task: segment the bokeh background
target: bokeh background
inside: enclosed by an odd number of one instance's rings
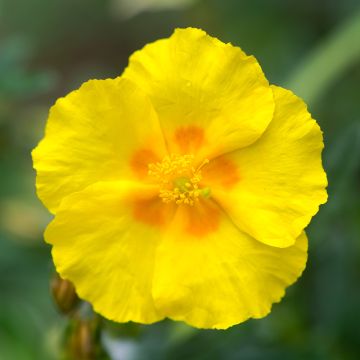
[[[42,241],[42,233],[50,217],[36,197],[30,152],[42,136],[48,110],[57,98],[76,88],[86,79],[114,77],[121,74],[131,53],[150,41],[169,36],[175,27],[197,26],[224,41],[239,45],[248,53],[257,56],[270,82],[292,89],[308,102],[310,110],[323,129],[325,138],[324,163],[329,179],[329,199],[308,228],[310,243],[308,266],[300,280],[289,289],[281,304],[276,304],[268,317],[262,320],[251,320],[225,331],[197,330],[180,323],[165,321],[151,326],[119,325],[102,322],[104,330],[100,341],[108,354],[95,357],[119,360],[206,359],[245,360],[298,359],[351,360],[360,358],[360,6],[359,0],[253,0],[249,1],[231,0],[0,0],[0,360],[49,360],[63,358],[71,321],[56,310],[49,291],[49,280],[53,274],[49,247]]]

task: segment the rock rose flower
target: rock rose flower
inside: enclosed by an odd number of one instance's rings
[[[197,29],[177,29],[171,37],[151,43],[131,56],[128,66],[120,78],[88,81],[77,90],[58,100],[50,112],[44,138],[33,152],[34,166],[37,172],[37,192],[44,204],[55,216],[45,232],[45,240],[52,245],[53,261],[62,277],[73,282],[80,297],[90,302],[98,313],[117,322],[153,323],[166,317],[183,321],[195,327],[223,329],[251,318],[262,318],[270,312],[272,304],[282,299],[286,287],[295,282],[305,267],[307,256],[307,240],[304,230],[320,205],[326,201],[326,178],[321,162],[323,143],[321,130],[308,112],[303,101],[287,90],[269,84],[255,58],[247,55],[239,48],[222,42]]]

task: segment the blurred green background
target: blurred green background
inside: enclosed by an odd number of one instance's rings
[[[49,247],[43,243],[42,233],[50,217],[36,197],[30,152],[42,136],[48,110],[57,98],[76,88],[86,79],[114,77],[122,72],[131,53],[150,41],[169,36],[175,27],[197,26],[226,42],[231,42],[257,57],[270,81],[293,90],[308,102],[310,110],[323,129],[325,138],[324,163],[329,179],[329,200],[308,228],[310,243],[308,266],[300,280],[289,289],[281,304],[274,305],[272,313],[264,320],[251,320],[225,331],[197,330],[184,325],[167,321],[150,326],[118,325],[106,323],[101,342],[112,360],[206,359],[244,360],[271,359],[360,359],[360,5],[358,0],[254,0],[250,1],[232,0],[0,0],[0,360],[59,360],[68,322],[55,308],[49,292],[49,280],[53,272]]]

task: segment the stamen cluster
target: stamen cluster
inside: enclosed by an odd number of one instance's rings
[[[198,201],[201,194],[201,189],[199,189],[199,184],[202,178],[201,175],[201,168],[210,161],[206,160],[197,168],[194,167],[194,155],[182,155],[172,154],[163,158],[162,162],[152,163],[148,165],[149,170],[148,174],[156,180],[160,186],[159,197],[166,203],[174,202],[177,204],[185,204],[193,206]]]

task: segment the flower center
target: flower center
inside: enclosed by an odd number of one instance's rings
[[[206,198],[210,196],[210,188],[200,188],[199,184],[202,178],[201,174],[201,170],[203,166],[209,163],[209,159],[205,159],[198,167],[194,167],[194,155],[180,155],[172,154],[163,158],[162,162],[152,163],[148,164],[148,174],[158,182],[160,188],[159,192],[159,196],[165,203],[169,203],[173,201],[177,204],[187,204],[193,206],[198,201],[200,196],[202,196]]]

